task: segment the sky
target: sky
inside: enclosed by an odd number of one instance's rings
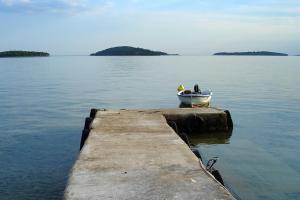
[[[53,55],[85,55],[114,46],[128,46],[139,47],[184,55],[210,55],[216,52],[225,51],[258,51],[263,50],[281,52],[292,54],[300,54],[300,0],[0,0],[0,51],[13,50],[23,50],[46,51]]]

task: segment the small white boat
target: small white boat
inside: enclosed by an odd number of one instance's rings
[[[195,85],[195,91],[192,92],[191,90],[184,90],[184,89],[178,92],[177,95],[182,104],[191,105],[206,105],[208,106],[210,104],[212,93],[210,90],[207,90],[202,92],[198,89],[198,85]]]

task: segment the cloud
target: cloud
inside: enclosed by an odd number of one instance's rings
[[[227,51],[248,51],[263,50],[282,51],[295,54],[296,50],[287,47],[288,45],[297,43],[299,41],[298,36],[300,33],[300,20],[292,17],[266,17],[266,18],[251,16],[240,16],[218,13],[209,13],[173,12],[159,11],[159,12],[144,13],[141,15],[131,16],[131,20],[125,25],[126,29],[122,30],[122,35],[119,31],[107,36],[108,41],[113,40],[115,44],[121,43],[125,41],[134,46],[138,45],[154,49],[161,49],[168,52],[174,52],[182,54],[195,54],[208,55],[220,50]],[[96,40],[101,41],[101,37]]]
[[[71,13],[73,14],[85,12],[91,12],[96,13],[108,8],[113,9],[118,12],[135,11],[141,12],[162,11],[184,11],[194,13],[213,13],[217,14],[221,13],[226,14],[233,14],[239,16],[259,16],[263,17],[272,16],[300,16],[300,0],[244,0],[240,1],[234,0],[203,0],[199,1],[191,0],[163,0],[165,1],[157,0],[0,0],[0,12],[37,12],[60,13]]]
[[[92,49],[96,50],[107,47],[122,44],[145,47],[183,54],[200,54],[207,55],[217,51],[234,51],[261,50],[282,51],[294,54],[299,52],[299,47],[295,44],[299,44],[300,26],[300,0],[294,0],[209,0],[114,0],[0,0],[0,14],[4,11],[9,13],[1,16],[0,21],[4,29],[0,34],[1,44],[10,48],[13,43],[18,46],[29,41],[37,41],[39,37],[40,44],[45,44],[45,37],[53,39],[46,41],[49,46],[53,46],[53,51],[60,48],[60,53],[81,53],[88,52]],[[20,36],[20,32],[30,38],[25,40]],[[74,44],[81,48],[73,48]],[[48,23],[42,23],[45,19]],[[27,16],[28,12],[33,14]],[[14,13],[22,13],[17,15]]]
[[[8,6],[10,6],[11,8],[11,6],[23,4],[23,5],[26,4],[30,3],[32,1],[28,0],[2,0],[0,1],[3,5]]]
[[[73,14],[85,12],[94,12],[103,10],[105,8],[111,7],[112,5],[111,1],[107,0],[98,1],[86,0],[0,0],[0,11],[4,12],[33,13],[39,12],[48,13],[66,13]]]

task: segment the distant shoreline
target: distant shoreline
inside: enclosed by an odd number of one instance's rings
[[[175,55],[179,55],[177,54],[169,54],[164,52],[158,51],[154,51],[152,50],[127,46],[116,46],[118,47],[114,47],[110,48],[90,54],[90,56],[162,56]]]
[[[263,51],[258,51],[256,52],[220,52],[212,54],[215,56],[288,56],[288,54],[275,52]]]
[[[163,52],[156,51],[152,51],[152,52],[156,52],[163,53],[163,56],[198,56],[202,57],[213,56],[295,56],[299,57],[300,55],[300,54],[289,55],[284,53],[270,52],[265,51],[249,52],[221,52],[215,53],[211,55],[207,55],[185,54],[181,55],[177,54],[170,54]],[[13,58],[40,57],[49,57],[50,55],[50,54],[46,52],[32,51],[2,51],[4,52],[0,52],[0,58]],[[152,54],[148,55],[138,54],[140,53],[127,55],[123,55],[125,54],[119,55],[110,54],[106,55],[94,55],[98,53],[97,51],[96,53],[88,54],[52,54],[51,53],[51,57],[76,56],[89,56],[87,57],[94,56],[109,56],[113,57],[113,56],[117,57],[122,56],[161,56],[160,54],[158,55],[154,55]],[[147,51],[151,51],[152,50],[142,49]],[[99,51],[101,52],[105,51],[103,50],[104,51]],[[142,48],[137,48],[140,49]]]
[[[46,52],[27,51],[2,51],[4,52],[0,52],[0,58],[7,58],[24,57],[46,57],[50,56],[50,54]]]

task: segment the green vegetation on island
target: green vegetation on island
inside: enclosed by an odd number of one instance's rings
[[[46,57],[50,55],[49,53],[43,52],[26,51],[3,51],[5,52],[0,52],[0,57]]]
[[[213,54],[213,55],[228,56],[236,55],[237,56],[288,56],[288,54],[282,53],[273,52],[265,51],[255,51],[257,52],[253,51],[255,52],[221,52]]]
[[[168,54],[164,52],[148,50],[149,49],[138,48],[127,46],[118,46],[120,47],[115,47],[106,49],[101,51],[99,51],[97,52],[89,55],[94,56],[154,56],[171,55],[177,55],[175,54]]]

